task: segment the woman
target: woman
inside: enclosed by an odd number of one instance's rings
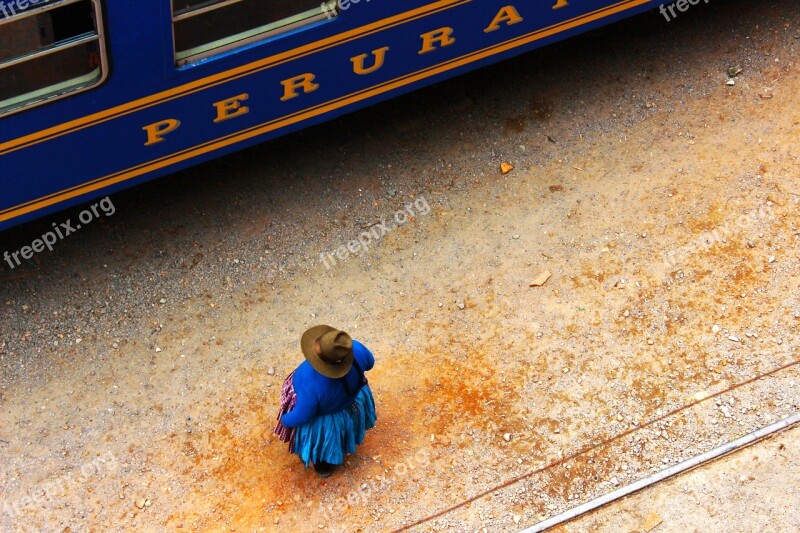
[[[366,430],[373,428],[377,417],[372,394],[364,374],[374,366],[374,356],[364,345],[352,339],[347,333],[325,325],[318,325],[307,330],[301,337],[301,349],[306,360],[285,379],[281,394],[281,407],[275,432],[283,442],[289,442],[289,451],[298,454],[307,467],[312,462],[316,472],[322,477],[329,477],[336,466],[344,463],[344,455],[355,453],[356,447],[363,442]]]

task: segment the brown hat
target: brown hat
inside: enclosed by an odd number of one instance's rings
[[[354,358],[352,347],[352,339],[347,333],[325,325],[317,325],[307,330],[301,337],[301,349],[306,359],[316,371],[325,376],[332,378],[340,378],[346,375],[352,367]],[[318,340],[319,344],[319,352],[314,348]]]

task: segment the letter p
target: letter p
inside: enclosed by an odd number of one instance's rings
[[[53,246],[57,241],[57,236],[54,232],[50,231],[42,235],[42,239],[47,247],[49,251],[53,251]]]
[[[167,119],[145,126],[142,129],[147,133],[147,140],[144,144],[148,146],[164,141],[164,136],[169,133],[175,130],[180,126],[181,122],[176,119]]]

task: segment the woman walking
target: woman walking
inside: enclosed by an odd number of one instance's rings
[[[283,442],[289,442],[289,451],[298,454],[307,468],[311,462],[320,477],[329,477],[336,466],[344,463],[344,455],[355,453],[356,447],[363,442],[366,430],[373,428],[377,417],[372,394],[364,373],[374,367],[374,356],[364,345],[352,339],[347,333],[325,325],[318,325],[307,330],[301,337],[301,350],[306,360],[285,379],[281,394],[281,406],[275,431]]]

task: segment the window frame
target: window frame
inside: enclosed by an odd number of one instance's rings
[[[192,66],[201,62],[206,59],[262,41],[274,36],[286,33],[298,28],[309,26],[318,22],[335,20],[339,15],[337,0],[329,0],[316,7],[276,21],[230,35],[226,37],[183,51],[177,51],[176,23],[240,3],[247,0],[223,0],[219,2],[205,5],[195,9],[184,8],[175,13],[174,4],[170,1],[170,10],[172,38],[173,62],[176,68]],[[327,5],[330,18],[322,9],[322,5]]]
[[[89,1],[94,8],[95,33],[88,32],[68,39],[59,45],[55,43],[47,47],[4,60],[0,60],[0,70],[95,41],[98,43],[100,74],[99,78],[64,86],[69,82],[80,78],[74,78],[50,84],[34,91],[30,91],[8,99],[12,100],[21,98],[27,95],[34,95],[30,99],[26,99],[19,103],[0,110],[0,119],[9,115],[86,91],[102,85],[107,79],[109,74],[106,38],[102,5],[100,0],[60,0],[20,12],[10,17],[0,19],[0,26],[34,16],[69,5],[85,1]]]

